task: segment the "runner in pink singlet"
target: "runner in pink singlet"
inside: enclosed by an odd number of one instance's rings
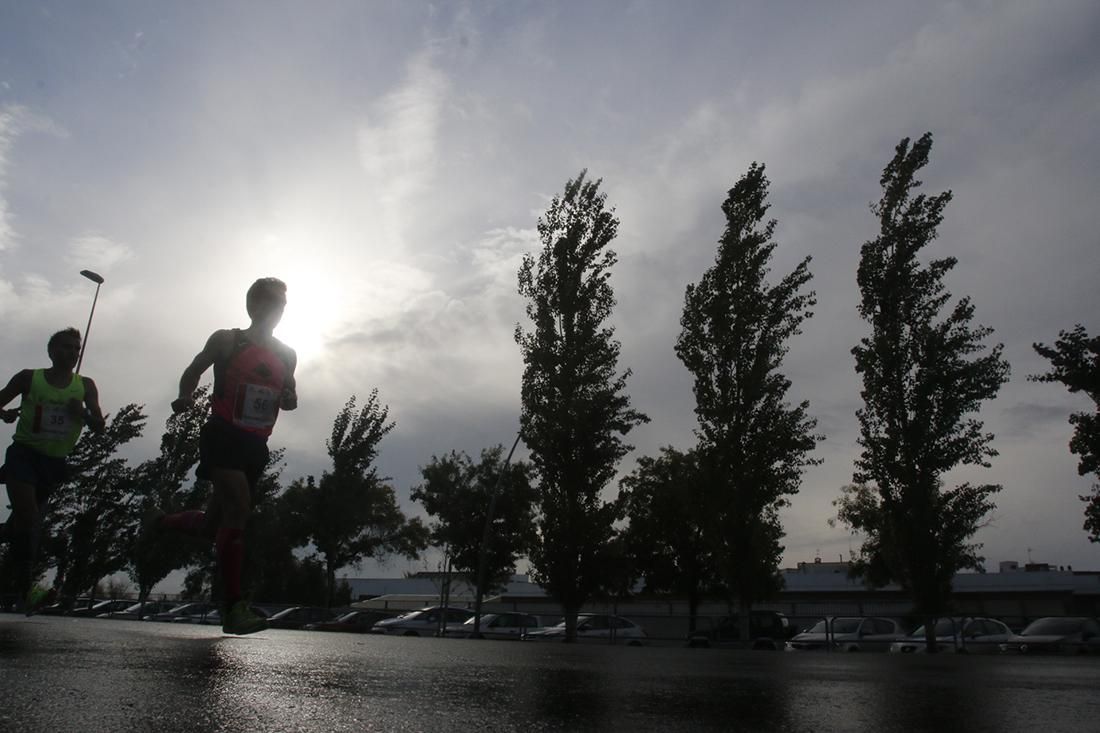
[[[200,433],[200,457],[197,476],[212,481],[214,487],[210,515],[197,509],[154,518],[153,526],[198,535],[208,534],[216,527],[215,546],[223,589],[222,624],[224,633],[247,634],[267,628],[263,619],[252,612],[241,591],[241,575],[244,553],[244,529],[251,507],[251,491],[264,472],[269,457],[267,442],[280,412],[298,407],[294,376],[296,353],[272,335],[286,306],[286,285],[276,278],[259,279],[247,290],[246,305],[252,324],[246,329],[217,330],[183,373],[179,386],[179,396],[171,405],[177,414],[189,407],[202,375],[213,366],[214,384],[211,399],[212,414]]]

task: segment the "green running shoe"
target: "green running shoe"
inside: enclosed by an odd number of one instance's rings
[[[246,635],[267,629],[267,623],[265,619],[252,612],[247,602],[242,600],[235,603],[225,614],[223,618],[222,628],[223,634]]]

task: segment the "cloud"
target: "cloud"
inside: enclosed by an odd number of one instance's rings
[[[434,176],[443,105],[448,91],[447,78],[433,66],[431,52],[425,51],[411,61],[404,84],[383,98],[377,105],[376,121],[363,123],[358,134],[359,157],[363,168],[375,185],[377,198],[385,204],[399,204],[409,197],[425,191]]]
[[[123,244],[115,242],[104,236],[88,234],[77,237],[70,242],[68,258],[69,262],[75,266],[91,268],[100,272],[109,271],[113,266],[130,258],[133,254],[131,248]]]
[[[4,193],[8,183],[7,177],[8,173],[10,152],[20,129],[20,121],[24,114],[24,108],[12,105],[5,105],[0,108],[0,252],[11,249],[16,244],[16,235],[12,222],[8,203]]]
[[[1006,408],[1003,412],[1003,427],[1002,434],[1008,437],[1031,437],[1042,433],[1053,424],[1060,426],[1068,424],[1068,419],[1071,412],[1063,405],[1041,404],[1026,402],[1021,402]]]

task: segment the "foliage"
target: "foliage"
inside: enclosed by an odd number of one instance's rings
[[[600,493],[613,478],[619,461],[631,448],[622,439],[634,426],[649,419],[632,408],[624,389],[631,370],[616,374],[620,347],[608,322],[615,302],[610,281],[611,269],[618,259],[608,246],[617,234],[618,220],[605,205],[605,195],[599,192],[600,181],[588,181],[584,170],[552,202],[537,226],[543,247],[537,258],[526,254],[518,274],[518,292],[527,299],[526,313],[534,325],[531,331],[517,325],[515,336],[523,355],[521,432],[539,476],[538,538],[529,552],[535,578],[563,607],[569,641],[575,639],[576,614],[585,601],[607,584],[607,565],[601,561],[620,511],[615,504],[602,501]]]
[[[975,309],[968,298],[960,298],[951,309],[943,278],[957,264],[954,258],[937,259],[922,267],[916,257],[935,237],[951,192],[930,196],[915,193],[921,182],[914,177],[927,162],[932,140],[928,133],[913,145],[902,139],[881,178],[883,196],[871,209],[880,221],[880,235],[863,245],[857,277],[861,295],[859,311],[872,330],[852,351],[863,382],[863,406],[858,412],[861,454],[856,463],[855,482],[837,502],[839,520],[865,536],[859,566],[873,583],[895,580],[912,593],[917,614],[927,617],[947,613],[952,576],[962,568],[981,568],[980,547],[970,540],[994,506],[991,498],[1001,487],[994,485],[944,487],[943,475],[960,465],[988,466],[988,458],[997,455],[981,422],[973,416],[984,400],[994,397],[1009,375],[1000,344],[985,352],[982,342],[992,329],[970,325]]]
[[[157,507],[169,513],[205,505],[210,491],[210,482],[197,480],[184,489],[185,482],[199,460],[199,433],[209,413],[209,403],[204,397],[209,388],[204,386],[197,393],[191,405],[183,412],[169,415],[161,438],[159,456],[141,463],[133,472],[136,500],[129,533],[131,544],[128,574],[138,589],[140,597],[145,598],[154,586],[174,570],[193,562],[200,562],[210,542],[171,533],[158,533],[154,536],[143,536],[139,523],[142,517]]]
[[[136,488],[133,471],[117,453],[119,448],[142,434],[146,418],[141,406],[131,403],[119,409],[100,433],[86,431],[68,458],[72,476],[54,492],[47,518],[47,525],[55,536],[54,549],[57,556],[57,579],[63,597],[71,597],[92,589],[100,579],[124,569],[127,559],[127,536],[133,521]]]
[[[1033,381],[1062,383],[1072,393],[1083,392],[1092,400],[1094,411],[1073,413],[1068,420],[1074,427],[1074,433],[1069,445],[1072,454],[1079,456],[1078,473],[1083,476],[1090,473],[1100,477],[1100,337],[1089,337],[1083,326],[1079,324],[1071,332],[1061,331],[1053,348],[1036,342],[1032,348],[1051,363],[1052,369],[1045,374],[1030,376]],[[1100,542],[1100,484],[1094,484],[1092,494],[1079,497],[1086,503],[1084,528],[1091,542]]]
[[[303,546],[312,542],[325,564],[328,604],[333,601],[336,590],[336,570],[357,565],[366,558],[382,558],[393,553],[414,559],[427,545],[428,530],[418,518],[408,519],[399,508],[394,491],[377,473],[374,463],[381,439],[393,429],[395,423],[387,423],[388,408],[380,404],[375,389],[365,404],[357,411],[355,395],[350,398],[335,418],[331,435],[326,444],[334,470],[323,472],[319,481],[313,475],[293,481],[283,498],[287,506],[286,528],[295,546]]]
[[[421,468],[423,483],[412,490],[411,498],[421,503],[428,514],[437,520],[429,526],[433,544],[446,548],[454,568],[467,576],[473,587],[477,587],[479,562],[485,538],[489,540],[486,548],[486,587],[480,589],[482,594],[505,585],[513,572],[518,557],[526,553],[534,538],[534,509],[533,466],[523,462],[515,462],[504,467],[503,446],[482,450],[480,460],[476,465],[467,454],[453,452],[441,458],[434,456],[429,464]],[[486,524],[492,503],[491,529],[486,534]]]
[[[689,603],[690,623],[693,630],[698,606],[704,593],[715,589],[718,583],[714,553],[703,532],[709,521],[705,502],[706,488],[696,451],[683,453],[670,446],[662,449],[658,457],[641,456],[635,470],[621,480],[619,500],[629,524],[622,533],[628,555],[636,572],[643,578],[645,591],[651,593],[672,593],[687,597]]]
[[[783,550],[779,511],[798,490],[804,468],[820,462],[807,457],[822,437],[813,433],[817,421],[807,416],[807,401],[791,407],[785,399],[792,382],[778,371],[787,352],[787,341],[798,333],[816,301],[813,292],[802,292],[810,277],[808,256],[774,286],[768,283],[769,266],[777,246],[773,239],[776,220],[766,220],[768,184],[764,166],[753,163],[730,191],[722,207],[727,221],[712,268],[707,269],[698,283],[687,287],[676,353],[693,376],[699,441],[695,496],[700,531],[722,582],[747,610],[753,601],[765,599],[778,589],[778,565]]]

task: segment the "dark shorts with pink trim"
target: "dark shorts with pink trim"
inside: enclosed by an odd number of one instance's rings
[[[223,469],[243,472],[247,478],[250,489],[254,489],[266,469],[269,458],[269,451],[266,437],[239,429],[220,418],[215,416],[210,418],[200,431],[200,458],[196,473],[200,479],[212,480],[211,469]]]

